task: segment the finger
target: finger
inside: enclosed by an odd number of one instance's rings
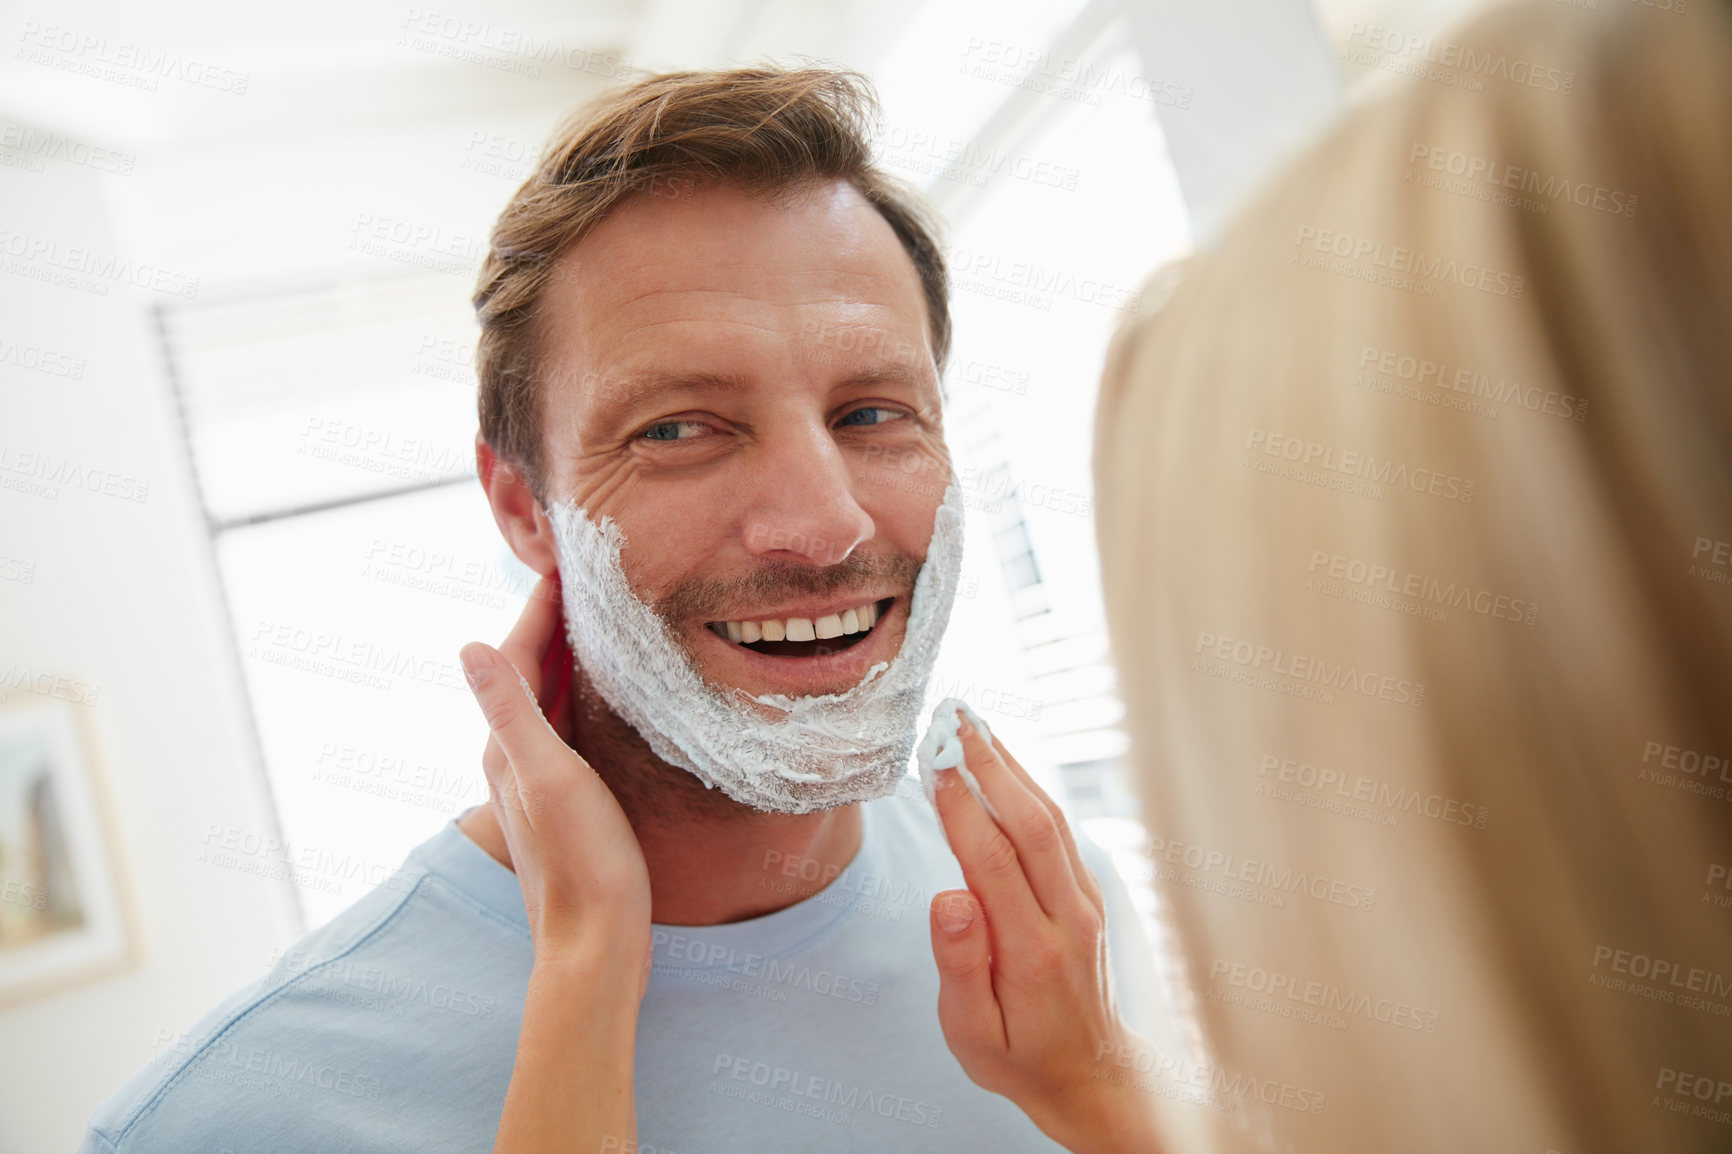
[[[528,828],[514,771],[500,743],[494,734],[489,720],[489,732],[481,760],[484,776],[489,788],[489,800],[509,844]],[[463,654],[460,650],[460,660],[473,693],[477,693],[477,703],[483,707],[484,720],[488,720],[485,704],[477,691],[480,684],[488,676],[489,662],[485,655]]]
[[[564,780],[559,770],[574,763],[588,769],[587,764],[552,729],[520,673],[497,651],[481,643],[469,643],[460,652],[460,658],[474,694],[489,727],[493,740],[483,760],[489,779],[509,809],[515,797],[521,816],[532,825],[539,798],[555,795]],[[600,782],[592,772],[579,775],[579,789]]]
[[[563,668],[563,655],[569,655],[569,650],[564,633],[564,617],[559,573],[554,573],[541,578],[531,593],[531,599],[544,599],[552,603],[553,617],[552,627],[541,660],[541,677],[544,687],[552,683],[555,689],[562,674],[568,675],[569,671]]]
[[[1018,934],[1031,933],[1048,925],[1049,919],[1035,897],[1015,845],[961,779],[958,768],[937,770],[934,800],[952,850],[958,860],[969,889],[991,916],[990,934],[998,945],[1015,941]]]
[[[498,650],[513,667],[519,671],[531,687],[531,691],[545,712],[551,695],[548,690],[557,690],[558,685],[543,676],[552,643],[558,634],[562,616],[557,584],[549,578],[543,577],[534,586],[520,616]]]
[[[1030,888],[1046,915],[1055,920],[1077,918],[1088,904],[1088,898],[1075,873],[1066,843],[1061,815],[1057,818],[1031,787],[1011,771],[992,743],[963,713],[958,729],[965,760],[1000,819],[1000,825],[1015,847]]]
[[[1098,912],[1104,913],[1104,898],[1098,881],[1083,862],[1074,835],[1062,810],[1013,756],[995,733],[992,738],[994,748],[1015,777],[1041,802],[1051,815],[1058,828],[1077,882]]]
[[[577,743],[576,710],[574,688],[575,662],[567,635],[559,575],[556,571],[544,580],[552,596],[558,603],[555,623],[542,665],[541,688],[538,698],[543,706],[543,711],[556,731],[567,744],[575,747]]]
[[[500,745],[490,732],[481,759],[483,772],[488,788],[488,803],[509,846],[526,826],[515,777]]]
[[[940,981],[937,1015],[948,1046],[966,1068],[974,1059],[1001,1056],[1008,1046],[1003,1018],[992,983],[990,944],[982,910],[968,890],[949,890],[936,894],[929,910],[932,943]]]

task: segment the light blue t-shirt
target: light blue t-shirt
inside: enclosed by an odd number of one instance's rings
[[[233,993],[96,1109],[79,1154],[279,1154],[484,1152],[492,1148],[514,1059],[533,950],[516,876],[466,837],[453,821],[408,855],[402,872],[287,951],[264,976]],[[926,912],[933,893],[963,884],[958,867],[918,786],[863,805],[863,845],[848,867],[814,896],[766,916],[714,927],[654,926],[654,966],[639,1020],[635,1080],[640,1154],[760,1154],[777,1151],[1058,1151],[1010,1101],[974,1086],[946,1047],[936,1016],[937,981]],[[1082,851],[1108,894],[1109,933],[1121,1008],[1134,1026],[1164,1034],[1144,935],[1121,883],[1098,847]],[[771,863],[763,884],[793,888],[801,862]]]

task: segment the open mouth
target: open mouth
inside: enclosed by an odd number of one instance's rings
[[[816,657],[836,653],[858,644],[869,635],[894,602],[895,597],[887,597],[815,619],[800,617],[746,621],[719,621],[707,623],[709,628],[723,638],[762,654],[779,657]]]

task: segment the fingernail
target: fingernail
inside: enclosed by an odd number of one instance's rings
[[[960,934],[970,926],[974,919],[974,908],[973,903],[962,898],[952,897],[940,903],[936,909],[936,917],[940,927],[945,933],[953,935]]]
[[[459,653],[460,662],[467,683],[472,690],[478,689],[488,673],[486,665],[480,658],[480,651],[466,646]]]

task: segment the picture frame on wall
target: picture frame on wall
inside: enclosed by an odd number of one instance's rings
[[[105,787],[94,756],[87,724],[73,704],[56,698],[0,703],[0,1008],[119,971],[136,962],[138,942],[132,910],[120,880]]]

